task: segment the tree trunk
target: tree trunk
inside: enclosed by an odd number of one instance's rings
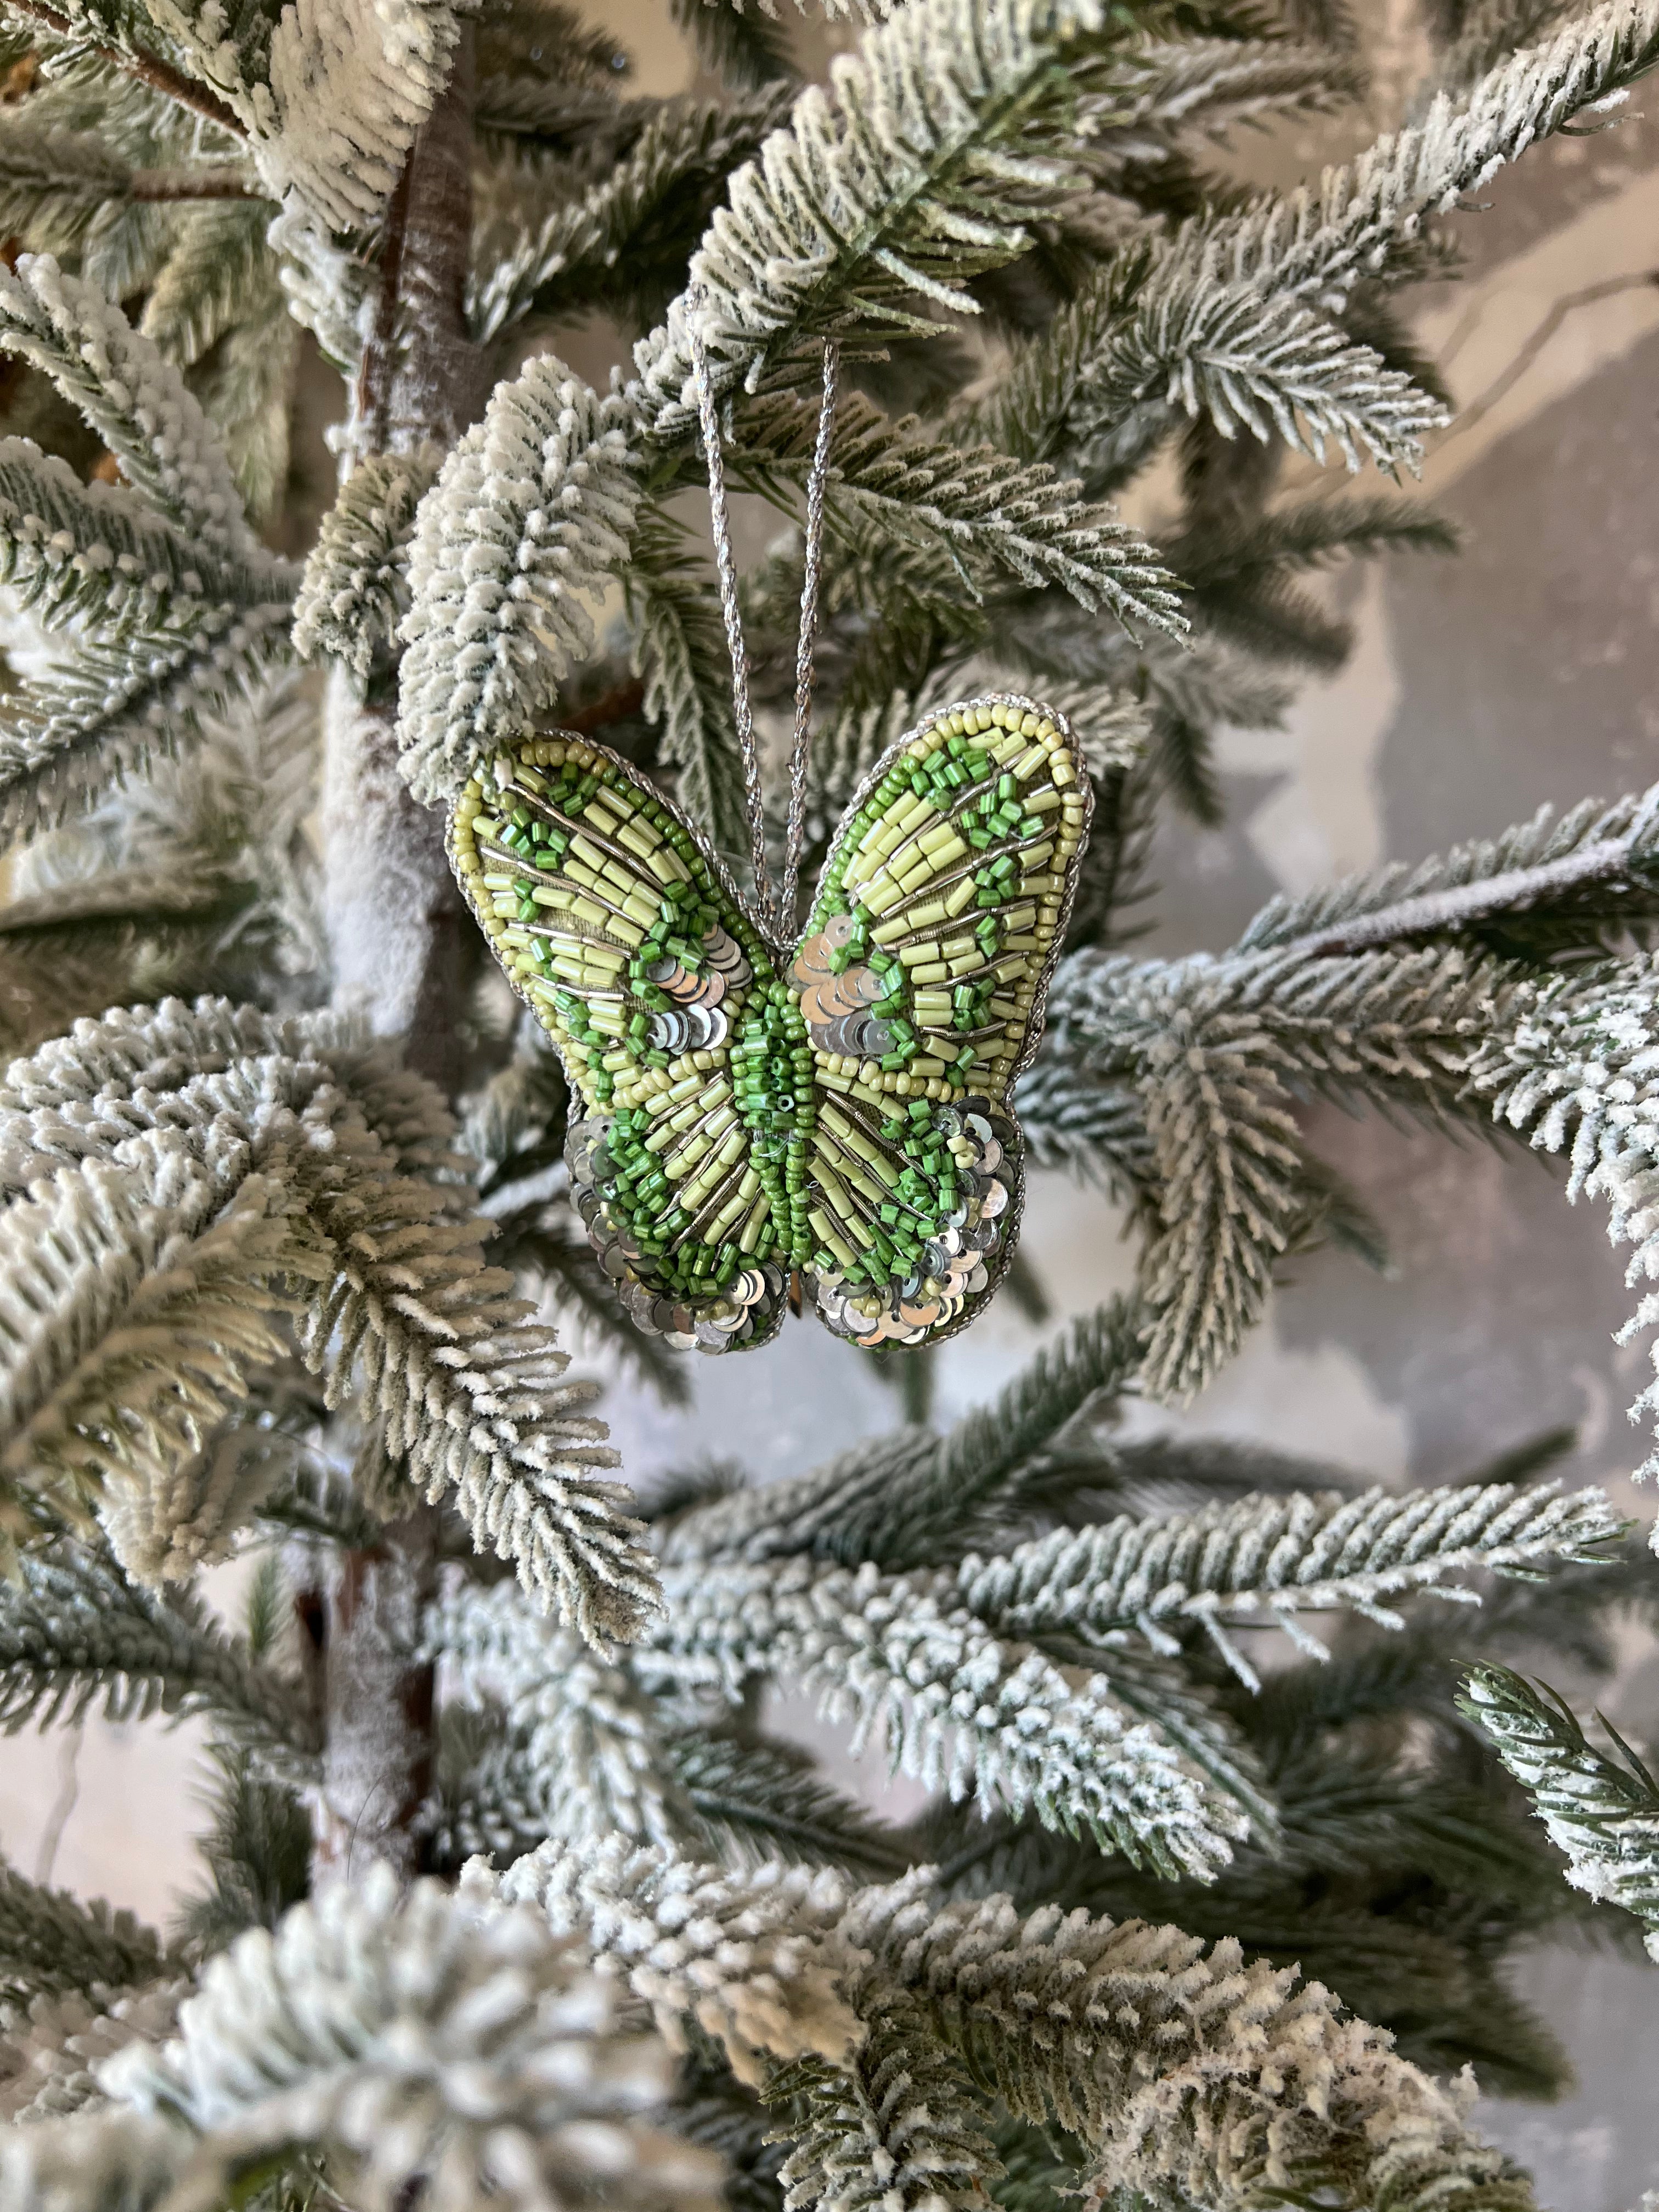
[[[361,1013],[376,1035],[404,1040],[406,1063],[453,1097],[463,1074],[460,1020],[470,979],[473,936],[445,854],[443,816],[414,801],[398,770],[392,702],[363,698],[337,672],[325,708],[323,817],[325,897],[336,1006]],[[418,1870],[413,1821],[431,1786],[434,1743],[433,1669],[412,1657],[421,1613],[436,1581],[437,1513],[424,1508],[387,1528],[380,1543],[343,1556],[332,1586],[309,1601],[319,1631],[325,1741],[314,1822],[313,1881],[319,1887],[384,1860],[406,1881]],[[415,453],[428,442],[447,449],[477,416],[487,397],[484,357],[466,333],[464,298],[471,218],[473,32],[464,26],[448,88],[416,143],[388,213],[377,322],[355,392],[345,469],[372,452]]]
[[[389,1863],[405,1882],[420,1871],[416,1820],[432,1789],[434,1747],[434,1668],[416,1658],[424,1607],[435,1593],[436,1511],[424,1508],[387,1528],[381,1544],[343,1553],[322,1606],[323,1782],[313,1814],[313,1888],[360,1875],[376,1861]]]

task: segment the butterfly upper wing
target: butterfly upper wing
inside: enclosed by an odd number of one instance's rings
[[[804,1030],[760,935],[723,870],[690,824],[623,760],[572,733],[553,733],[506,752],[473,777],[451,817],[450,854],[460,884],[515,988],[550,1033],[583,1109],[567,1146],[574,1197],[604,1266],[640,1326],[712,1351],[764,1340],[781,1323],[790,1247],[790,1183],[804,1190],[799,1135],[775,1106],[781,1091],[810,1097]]]
[[[817,1108],[809,1142],[813,1254],[806,1264],[822,1316],[835,1331],[862,1343],[925,1342],[963,1326],[993,1294],[1014,1248],[1023,1190],[1020,1138],[1007,1099],[1039,1042],[1048,982],[1061,945],[1090,821],[1092,787],[1065,718],[1027,699],[1000,696],[953,707],[931,717],[881,758],[857,794],[832,845],[790,974],[812,1047]]]

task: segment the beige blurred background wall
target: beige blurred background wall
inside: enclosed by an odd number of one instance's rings
[[[1347,670],[1309,688],[1282,732],[1231,734],[1222,747],[1231,818],[1217,833],[1175,829],[1162,843],[1159,949],[1221,945],[1272,892],[1500,829],[1537,807],[1646,784],[1659,775],[1659,87],[1638,98],[1617,131],[1554,143],[1489,187],[1490,210],[1462,220],[1468,276],[1426,301],[1421,325],[1466,411],[1432,453],[1424,482],[1467,538],[1456,561],[1407,561],[1335,580],[1359,641]],[[1450,1475],[1547,1425],[1577,1422],[1583,1439],[1571,1476],[1609,1480],[1650,1520],[1658,1500],[1627,1488],[1644,1444],[1624,1418],[1646,1357],[1611,1340],[1631,1306],[1597,1210],[1566,1206],[1554,1167],[1322,1114],[1318,1138],[1389,1228],[1396,1270],[1382,1281],[1336,1255],[1299,1262],[1254,1343],[1194,1413],[1201,1425],[1306,1447],[1389,1478]],[[186,1871],[195,1731],[90,1725],[77,1745],[25,1735],[0,1741],[0,1845],[24,1869],[163,1917]],[[1581,2089],[1555,2108],[1488,2107],[1488,2124],[1538,2168],[1544,2200],[1566,2212],[1620,2212],[1659,2178],[1659,2106],[1650,2087],[1659,1975],[1599,1959],[1547,1955],[1528,1971],[1579,2060]],[[609,1407],[629,1474],[642,1478],[694,1454],[732,1453],[787,1474],[893,1421],[894,1403],[860,1357],[802,1326],[761,1356],[696,1365],[696,1407],[674,1417],[619,1392]],[[1099,1197],[1038,1177],[1024,1232],[1060,1316],[1097,1303],[1128,1277],[1117,1220]],[[942,1416],[988,1395],[1041,1338],[1005,1304],[941,1354]],[[653,0],[613,0],[594,10],[635,50],[641,89],[671,90],[691,76],[690,50]],[[1616,1715],[1638,1737],[1659,1735],[1659,1663],[1633,1644]],[[1394,9],[1379,13],[1373,119],[1388,120],[1414,54]],[[1245,150],[1263,174],[1316,167],[1329,141],[1306,135]],[[603,331],[580,341],[597,358],[613,349]]]

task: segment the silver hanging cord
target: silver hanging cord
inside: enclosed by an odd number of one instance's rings
[[[751,858],[757,906],[763,921],[772,914],[772,900],[765,843],[760,758],[749,695],[749,663],[742,630],[719,426],[712,381],[700,326],[701,301],[694,301],[687,327],[697,392],[699,416],[705,450],[719,588],[732,667],[734,724],[743,763],[745,805],[751,836]]]
[[[804,844],[816,633],[826,489],[832,441],[839,361],[839,344],[831,339],[824,346],[822,401],[813,457],[807,484],[803,582],[798,646],[794,734],[790,761],[789,795],[783,883],[778,899],[779,934],[786,943],[794,937],[801,859]]]
[[[825,343],[823,400],[806,493],[806,524],[784,882],[775,898],[766,852],[760,754],[749,694],[749,661],[743,635],[717,410],[696,300],[686,324],[708,476],[712,530],[721,606],[732,665],[734,724],[742,760],[757,909],[781,944],[793,940],[803,845],[815,646],[824,512],[840,350],[833,339]]]

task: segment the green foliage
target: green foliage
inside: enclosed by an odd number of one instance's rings
[[[0,131],[0,219],[9,234],[26,235],[36,251],[71,253],[82,240],[88,227],[107,204],[124,198],[131,182],[131,170],[98,134],[33,125],[28,116],[9,116]]]
[[[1105,607],[1124,623],[1180,632],[1171,579],[1146,543],[1120,523],[1112,509],[1079,498],[1077,488],[1040,463],[1021,465],[991,446],[929,440],[914,418],[892,424],[855,393],[838,408],[831,450],[831,513],[849,507],[857,523],[873,514],[895,542],[941,553],[970,592],[988,569],[1031,586],[1060,586],[1091,613]],[[811,453],[817,416],[798,401],[780,394],[744,410],[739,454],[756,449],[767,471],[790,464],[801,472]]]
[[[939,1443],[923,1472],[883,1485],[860,1516],[851,1513],[820,1546],[827,1551],[899,1568],[939,1559],[942,1547],[968,1538],[988,1508],[994,1517],[1000,1492],[1018,1490],[1021,1468],[1076,1418],[1100,1407],[1125,1385],[1138,1364],[1137,1315],[1126,1301],[1115,1300],[1074,1321],[1055,1346],[1040,1354],[988,1407],[969,1415]]]
[[[510,1295],[510,1279],[482,1258],[492,1224],[470,1212],[471,1186],[454,1178],[451,1118],[433,1090],[322,1020],[290,1025],[208,1000],[115,1015],[14,1065],[0,1093],[0,1121],[15,1170],[34,1194],[12,1202],[0,1224],[30,1255],[11,1291],[33,1299],[9,1365],[15,1444],[8,1511],[21,1534],[48,1516],[105,1511],[115,1478],[160,1506],[155,1528],[139,1517],[137,1571],[164,1574],[173,1529],[206,1521],[201,1541],[224,1534],[219,1494],[186,1481],[177,1500],[165,1488],[171,1455],[196,1449],[258,1366],[272,1364],[283,1351],[269,1316],[297,1314],[299,1348],[337,1404],[362,1373],[362,1396],[415,1486],[455,1493],[479,1540],[518,1562],[526,1585],[597,1635],[632,1632],[653,1601],[653,1581],[617,1486],[595,1475],[613,1462],[592,1423],[574,1411],[592,1392],[562,1381],[567,1357]],[[85,1091],[94,1068],[97,1115],[70,1137],[57,1107]],[[262,1112],[267,1085],[281,1074],[294,1121]],[[125,1267],[100,1265],[124,1220],[134,1224]],[[156,1354],[177,1338],[191,1353],[182,1372]],[[147,1125],[148,1136],[118,1167],[106,1157]],[[36,1247],[31,1233],[50,1226],[58,1243]],[[257,1492],[229,1519],[249,1517]]]
[[[965,1560],[958,1583],[971,1607],[1013,1634],[1068,1633],[1102,1645],[1135,1628],[1158,1650],[1177,1651],[1176,1622],[1200,1621],[1231,1667],[1254,1689],[1260,1681],[1228,1637],[1228,1620],[1282,1626],[1300,1644],[1310,1640],[1295,1621],[1297,1612],[1350,1608],[1388,1627],[1404,1625],[1389,1600],[1408,1589],[1435,1589],[1445,1577],[1480,1567],[1526,1574],[1538,1560],[1599,1564],[1624,1530],[1597,1492],[1557,1498],[1549,1488],[1517,1494],[1510,1485],[1460,1486],[1395,1497],[1377,1488],[1352,1497],[1249,1498],[1168,1519],[1120,1517],[1077,1534],[1065,1529],[991,1560]]]
[[[200,1846],[210,1882],[184,1899],[174,1919],[178,1938],[201,1955],[220,1951],[249,1928],[275,1929],[286,1911],[308,1893],[312,1840],[310,1819],[302,1800],[293,1792],[262,1775],[240,1747],[220,1743],[210,1753],[218,1773],[208,1800],[212,1820]]]
[[[570,319],[601,304],[647,327],[684,282],[687,261],[724,193],[728,173],[753,155],[787,110],[787,99],[771,90],[735,103],[684,100],[664,102],[648,117],[625,158],[582,196],[559,199],[535,229],[526,230],[522,209],[514,205],[479,257],[489,278],[469,307],[478,337],[494,340],[525,319]],[[707,11],[731,23],[744,21],[725,5]]]
[[[918,307],[973,311],[967,281],[1014,258],[1026,244],[1025,223],[1057,205],[1069,179],[1060,156],[1077,84],[1125,42],[1121,27],[1091,0],[1016,0],[994,17],[981,0],[927,0],[875,27],[828,94],[810,87],[767,164],[744,175],[691,264],[691,280],[707,302],[708,345],[717,384],[757,389],[769,367],[787,376],[793,351],[811,337],[855,332],[861,340],[925,327]],[[683,418],[690,368],[682,301],[638,355],[650,420],[659,432]],[[1052,66],[1064,51],[1067,71]]]
[[[368,679],[377,656],[389,653],[399,623],[409,610],[408,562],[416,508],[438,473],[435,453],[412,457],[372,455],[360,462],[335,505],[325,516],[305,570],[295,606],[294,647],[302,659],[324,655],[343,663],[362,683]]]
[[[617,399],[601,400],[553,356],[535,359],[517,380],[499,386],[480,424],[458,444],[420,509],[410,552],[411,608],[402,629],[406,645],[399,675],[403,740],[410,784],[430,799],[462,787],[477,751],[532,726],[536,710],[551,702],[550,683],[593,644],[592,618],[580,602],[601,592],[605,576],[620,564],[632,538],[639,491]],[[464,659],[454,651],[458,635],[468,643]]]
[[[1659,1786],[1644,1764],[1604,1721],[1613,1749],[1595,1749],[1565,1701],[1509,1669],[1486,1665],[1470,1674],[1462,1707],[1492,1738],[1505,1765],[1526,1790],[1553,1844],[1568,1857],[1567,1879],[1591,1897],[1623,1906],[1659,1932]],[[1650,1933],[1647,1947],[1654,1952],[1659,1933]]]
[[[796,75],[785,32],[762,9],[738,9],[719,0],[672,0],[675,21],[691,33],[706,63],[738,88],[792,82]]]
[[[859,1992],[866,2039],[844,2071],[815,2058],[780,2071],[767,2086],[769,2102],[799,2108],[789,2115],[789,2134],[795,2146],[780,2172],[786,2212],[821,2205],[829,2212],[861,2212],[878,2204],[887,2212],[912,2212],[944,2204],[958,2212],[981,2203],[1000,2171],[959,2061],[930,2036],[927,2013],[908,1992],[876,1983]]]
[[[756,1856],[769,1854],[798,1862],[847,1868],[872,1879],[898,1875],[910,1863],[901,1838],[821,1779],[810,1756],[786,1741],[714,1731],[671,1737],[667,1751],[688,1802],[704,1825],[727,1846]]]
[[[11,1733],[27,1725],[74,1725],[93,1710],[123,1723],[159,1713],[176,1719],[198,1711],[211,1714],[266,1773],[302,1782],[313,1773],[318,1739],[290,1685],[219,1629],[201,1601],[188,1591],[166,1597],[143,1590],[122,1574],[106,1553],[62,1540],[22,1554],[16,1579],[0,1587],[0,1725]]]
[[[741,852],[747,839],[742,805],[743,773],[732,714],[729,659],[714,579],[689,567],[684,535],[659,514],[647,514],[641,524],[623,580],[624,598],[635,637],[635,661],[646,685],[641,711],[657,728],[658,750],[663,761],[678,770],[678,793],[687,811],[705,826],[720,852]]]
[[[502,1263],[533,1282],[577,1341],[606,1346],[626,1374],[671,1407],[684,1407],[691,1402],[691,1389],[683,1364],[658,1338],[647,1336],[634,1326],[611,1279],[603,1272],[586,1239],[574,1234],[562,1218],[549,1224],[543,1206],[533,1205],[500,1215],[495,1255]]]
[[[22,2008],[40,1993],[85,1990],[95,1983],[112,1989],[155,1978],[164,1970],[165,1955],[159,1938],[126,1911],[115,1911],[100,1900],[87,1905],[66,1893],[27,1881],[12,1868],[0,1868],[0,2002]]]

